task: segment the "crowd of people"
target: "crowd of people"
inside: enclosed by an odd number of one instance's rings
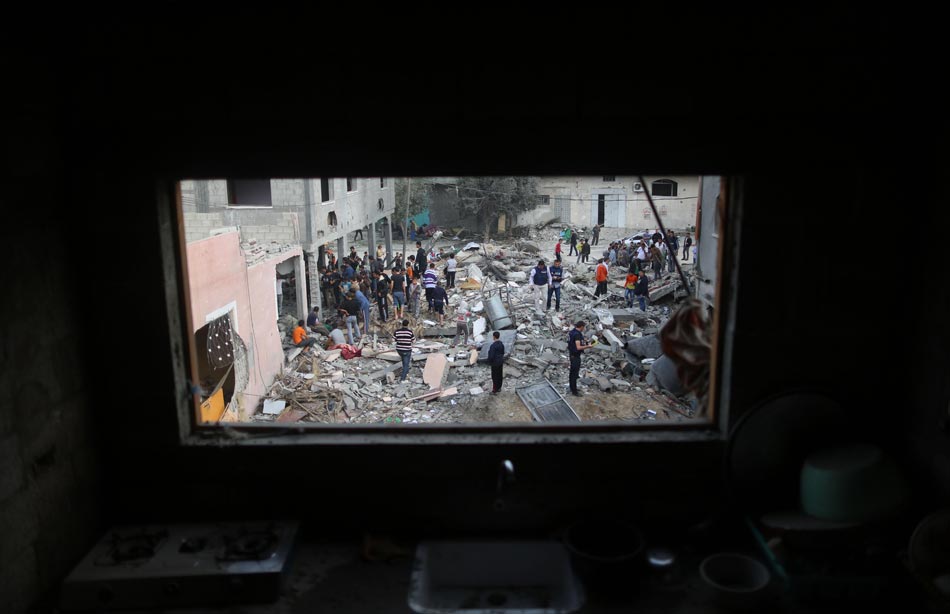
[[[458,262],[453,252],[427,250],[417,241],[417,252],[406,259],[398,252],[392,259],[391,266],[387,267],[385,250],[378,246],[375,257],[366,252],[360,257],[354,248],[339,263],[330,252],[327,265],[319,267],[322,292],[326,309],[336,316],[328,322],[321,322],[319,305],[313,308],[306,321],[300,319],[292,333],[293,345],[307,349],[317,343],[308,333],[318,333],[328,338],[327,349],[339,348],[352,355],[359,355],[358,345],[362,337],[369,334],[374,300],[380,324],[394,319],[402,325],[392,334],[403,365],[402,382],[408,373],[414,334],[410,328],[408,316],[420,317],[424,297],[427,313],[443,327],[449,300],[448,291],[454,288]],[[597,259],[595,297],[607,294],[611,267],[625,267],[624,296],[628,307],[645,311],[649,300],[650,272],[655,280],[674,271],[681,239],[671,230],[665,237],[658,230],[651,235],[611,241]],[[564,279],[563,259],[565,242],[569,247],[567,257],[576,256],[578,263],[587,262],[593,245],[599,245],[601,225],[594,225],[589,240],[570,228],[564,229],[554,248],[554,258],[550,266],[543,258],[529,271],[528,282],[536,309],[561,311],[561,286]],[[593,345],[583,339],[584,322],[578,321],[567,339],[571,362],[570,391],[577,395],[576,381],[582,353]],[[455,308],[456,333],[451,345],[467,344],[475,316],[463,299]],[[493,394],[502,389],[504,347],[495,331],[488,361],[492,367]],[[688,234],[682,244],[684,262],[689,260],[690,247],[695,261],[696,248]]]

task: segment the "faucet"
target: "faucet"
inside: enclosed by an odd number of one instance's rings
[[[503,497],[506,485],[513,483],[515,480],[515,471],[513,461],[506,459],[500,463],[497,481],[496,496],[494,503],[494,509],[497,511],[503,511],[506,507]]]

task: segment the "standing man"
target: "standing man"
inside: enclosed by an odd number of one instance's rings
[[[571,393],[575,396],[583,396],[577,389],[577,380],[579,376],[581,357],[583,351],[594,346],[585,343],[583,333],[585,326],[585,321],[576,321],[575,328],[570,331],[568,338],[568,349],[570,358],[569,386]]]
[[[683,253],[683,257],[684,261],[688,261],[690,247],[692,246],[692,239],[690,235],[687,235],[684,244]]]
[[[420,278],[427,267],[427,258],[426,253],[422,246],[421,241],[416,241],[417,251],[415,258],[416,276]]]
[[[343,297],[341,285],[342,281],[342,276],[335,266],[330,267],[329,282],[334,298],[334,303],[337,307],[342,303]]]
[[[436,285],[432,292],[432,307],[438,316],[438,323],[441,328],[444,322],[444,307],[448,300],[446,290],[442,287],[440,282],[436,280]]]
[[[593,245],[599,245],[599,239],[601,224],[595,224],[592,230],[593,239],[592,242]]]
[[[578,239],[576,231],[572,231],[571,234],[569,244],[570,244],[570,248],[568,256],[575,255],[579,255],[577,248],[577,243]]]
[[[532,268],[529,281],[531,288],[535,295],[534,300],[536,309],[540,310],[549,281],[549,275],[547,269],[543,260],[539,260],[537,266]]]
[[[556,296],[556,300],[555,311],[559,313],[561,296],[561,283],[563,276],[563,270],[560,259],[556,259],[553,264],[548,270],[549,274],[549,285],[547,295],[546,309],[550,311],[551,305],[551,301],[552,295]]]
[[[554,250],[554,256],[555,260],[560,260],[562,251],[562,246],[561,239],[558,239],[557,243]]]
[[[446,281],[447,279],[446,288],[455,288],[455,281],[457,266],[457,262],[454,251],[449,256],[446,267]]]
[[[400,382],[405,381],[410,367],[411,356],[412,352],[412,345],[414,341],[414,333],[408,328],[409,320],[405,319],[402,322],[402,327],[393,332],[393,336],[396,342],[396,349],[402,361],[402,372]]]
[[[580,254],[579,258],[579,262],[587,263],[591,251],[589,242],[585,238],[582,242]]]
[[[362,289],[359,289],[354,292],[354,295],[359,304],[363,316],[364,330],[365,335],[369,335],[369,325],[371,317],[371,303]]]
[[[385,323],[388,319],[389,311],[388,307],[389,303],[390,279],[381,271],[377,282],[376,297],[381,321]]]
[[[505,349],[503,342],[500,341],[500,333],[494,330],[493,335],[494,340],[489,348],[488,357],[488,362],[491,367],[491,372],[493,387],[491,394],[497,394],[501,390],[503,379],[503,369]]]
[[[354,345],[361,338],[357,315],[360,310],[360,305],[355,297],[355,293],[348,293],[339,310],[341,316],[345,321],[350,345]]]
[[[425,294],[429,310],[430,313],[433,308],[433,297],[434,291],[438,282],[438,275],[434,268],[434,264],[431,262],[427,264],[427,268],[423,276],[423,285],[425,289]]]
[[[354,236],[353,241],[355,242],[357,238],[357,235],[359,235],[359,239],[363,241],[363,236],[362,227],[360,227],[354,232]]]
[[[645,302],[649,297],[648,284],[649,280],[645,272],[642,271],[635,285],[634,291],[634,295],[638,302],[641,311],[645,311]]]
[[[283,291],[283,287],[287,282],[283,278],[277,277],[276,282],[277,313],[279,318],[281,310],[282,312]]]
[[[599,296],[608,294],[607,284],[608,274],[608,267],[603,258],[598,259],[598,265],[595,274],[595,279],[597,283],[595,292],[595,296]]]
[[[420,299],[422,292],[418,278],[413,278],[410,283],[409,288],[409,308],[414,317],[418,318],[420,314]]]
[[[405,287],[406,281],[404,274],[403,276],[401,266],[396,266],[391,277],[392,287],[393,302],[395,317],[398,320],[403,317],[403,309],[406,303]]]

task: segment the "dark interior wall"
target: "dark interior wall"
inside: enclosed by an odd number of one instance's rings
[[[145,26],[93,19],[16,41],[20,53],[3,57],[15,78],[20,109],[7,140],[7,168],[14,176],[3,208],[4,280],[0,400],[0,564],[4,568],[0,604],[15,612],[54,585],[108,523],[295,515],[310,521],[311,531],[354,532],[365,526],[411,530],[553,526],[582,508],[614,509],[646,518],[702,517],[719,506],[719,444],[586,445],[240,449],[183,449],[176,444],[175,396],[164,286],[155,180],[181,177],[306,176],[313,167],[333,176],[462,175],[480,173],[740,173],[746,177],[738,323],[733,380],[736,413],[786,386],[812,385],[827,389],[853,409],[866,435],[898,445],[907,465],[928,489],[947,482],[947,439],[932,426],[947,409],[946,277],[938,241],[928,245],[925,258],[879,258],[862,251],[862,240],[895,225],[912,230],[918,222],[892,178],[936,167],[934,147],[946,133],[933,129],[934,108],[917,106],[888,87],[910,74],[923,79],[924,66],[909,69],[890,57],[889,32],[810,18],[826,37],[778,37],[793,48],[738,49],[730,31],[696,39],[702,55],[639,44],[636,64],[692,76],[692,96],[645,96],[634,79],[602,88],[603,74],[631,74],[629,49],[588,63],[580,56],[471,57],[435,65],[430,54],[387,59],[333,56],[333,45],[314,50],[302,19],[296,36],[283,15],[270,30],[248,14],[264,41],[243,55],[231,25],[191,13],[187,22],[155,16]],[[497,462],[513,458],[521,476],[508,513],[490,513]],[[443,100],[414,89],[432,72],[490,86],[463,88]],[[921,214],[938,234],[945,225],[943,185],[936,181],[924,187],[938,206]],[[318,74],[361,74],[343,94],[327,95]],[[855,237],[852,263],[835,263],[838,233]],[[248,96],[246,74],[268,75],[260,96]],[[211,79],[215,87],[179,88],[183,75]],[[569,84],[555,96],[539,96],[555,78]],[[872,215],[882,206],[900,211],[897,223]],[[895,321],[905,325],[889,335],[881,348],[882,326]]]
[[[22,55],[3,53],[0,69],[22,94],[7,102],[3,143],[4,202],[0,224],[2,298],[0,302],[0,612],[23,612],[38,596],[50,592],[100,532],[102,468],[98,461],[98,440],[93,419],[93,396],[98,386],[99,394],[123,396],[122,387],[110,378],[107,369],[100,370],[96,379],[87,378],[83,365],[88,356],[88,341],[81,312],[86,270],[78,264],[90,237],[77,233],[66,180],[58,100],[59,87],[54,64],[26,60]],[[117,261],[101,275],[108,277],[122,276],[122,265]],[[108,311],[117,308],[103,295],[98,308]],[[116,357],[126,352],[115,346]]]

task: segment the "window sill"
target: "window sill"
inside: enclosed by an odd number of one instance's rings
[[[230,204],[226,205],[226,209],[237,209],[241,210],[248,209],[263,209],[270,210],[274,208],[273,205],[239,205]]]
[[[713,442],[722,440],[724,436],[722,432],[706,421],[698,421],[694,424],[682,423],[673,428],[665,425],[648,425],[609,427],[548,426],[524,427],[461,427],[457,425],[427,425],[416,428],[401,430],[394,428],[375,426],[312,427],[263,424],[240,424],[203,427],[184,437],[182,443],[187,446],[256,446],[361,445],[427,446],[462,445],[514,445],[604,444]]]

